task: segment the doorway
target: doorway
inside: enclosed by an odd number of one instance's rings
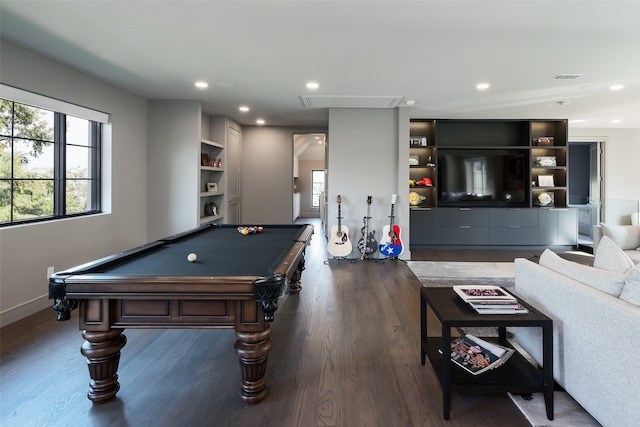
[[[580,246],[593,247],[593,226],[603,220],[604,180],[604,141],[569,141],[568,158],[569,174],[568,181],[569,185],[568,192],[569,206],[577,209],[578,215],[578,242]]]
[[[293,133],[293,219],[294,223],[298,218],[319,218],[323,219],[326,202],[326,192],[317,195],[319,171],[322,171],[326,183],[326,152],[327,136],[326,132],[311,132],[307,133]]]

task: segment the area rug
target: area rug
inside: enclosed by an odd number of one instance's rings
[[[514,262],[446,262],[424,261],[408,261],[407,264],[413,273],[425,287],[447,287],[457,285],[464,285],[477,284],[502,286],[506,288],[511,288],[515,286]]]
[[[601,427],[601,425],[589,414],[566,392],[556,391],[554,394],[554,420],[547,420],[544,399],[543,393],[532,393],[532,399],[528,400],[523,399],[522,396],[509,393],[510,398],[533,427],[551,427],[555,426],[562,427]]]

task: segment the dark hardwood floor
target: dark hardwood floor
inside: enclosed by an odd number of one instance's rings
[[[273,326],[273,349],[269,356],[267,383],[269,395],[258,405],[245,405],[238,396],[240,374],[238,361],[233,348],[235,339],[233,330],[125,330],[128,341],[122,352],[119,372],[121,388],[115,401],[95,406],[86,397],[89,379],[85,359],[79,352],[82,339],[77,327],[77,313],[69,322],[56,322],[54,310],[46,310],[1,329],[0,424],[4,426],[260,426],[446,426],[450,427],[511,426],[530,426],[506,395],[453,394],[451,420],[442,420],[442,394],[437,378],[430,365],[420,365],[419,284],[404,262],[396,260],[366,261],[327,260],[326,244],[318,228],[307,253],[302,293],[284,298],[277,312]],[[437,329],[435,318],[429,323]]]

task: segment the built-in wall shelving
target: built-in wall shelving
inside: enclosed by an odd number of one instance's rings
[[[200,164],[199,189],[199,199],[200,225],[207,222],[223,220],[224,214],[224,205],[223,201],[225,188],[224,183],[224,167],[226,162],[224,148],[223,144],[205,139],[201,139],[200,144]]]
[[[410,228],[411,245],[505,245],[509,246],[528,245],[577,245],[577,217],[573,209],[568,208],[568,120],[508,120],[412,119],[410,123],[409,160],[409,198],[411,211]],[[442,157],[446,151],[492,152],[518,153],[531,164],[524,164],[524,200],[517,206],[476,206],[439,203],[438,191],[445,192],[447,175],[438,174],[438,153]],[[424,178],[428,178],[427,185],[418,185],[424,182]]]
[[[409,161],[409,196],[411,209],[435,207],[437,195],[437,175],[436,170],[437,154],[435,144],[435,120],[416,120],[410,122]]]

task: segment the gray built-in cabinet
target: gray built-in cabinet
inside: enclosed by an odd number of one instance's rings
[[[452,208],[432,208],[412,209],[410,220],[410,239],[412,247],[439,245],[448,246],[575,246],[577,242],[577,213],[575,209],[567,208]]]
[[[415,119],[410,122],[409,161],[409,200],[415,202],[410,207],[410,244],[412,248],[435,246],[503,246],[577,246],[577,211],[568,207],[568,162],[568,129],[566,120],[453,120]],[[521,160],[522,170],[518,172],[518,185],[511,185],[504,176],[507,172],[497,171],[492,175],[474,171],[474,160],[498,153],[497,162],[511,162],[511,153]],[[514,191],[503,199],[479,194],[465,194],[452,201],[451,189],[458,187],[479,188],[468,182],[475,179],[504,180],[498,185],[503,192]],[[443,170],[443,163],[448,160],[444,153],[451,154],[460,162],[456,169]],[[498,170],[503,166],[489,162],[483,167]],[[455,179],[463,182],[454,185]]]

